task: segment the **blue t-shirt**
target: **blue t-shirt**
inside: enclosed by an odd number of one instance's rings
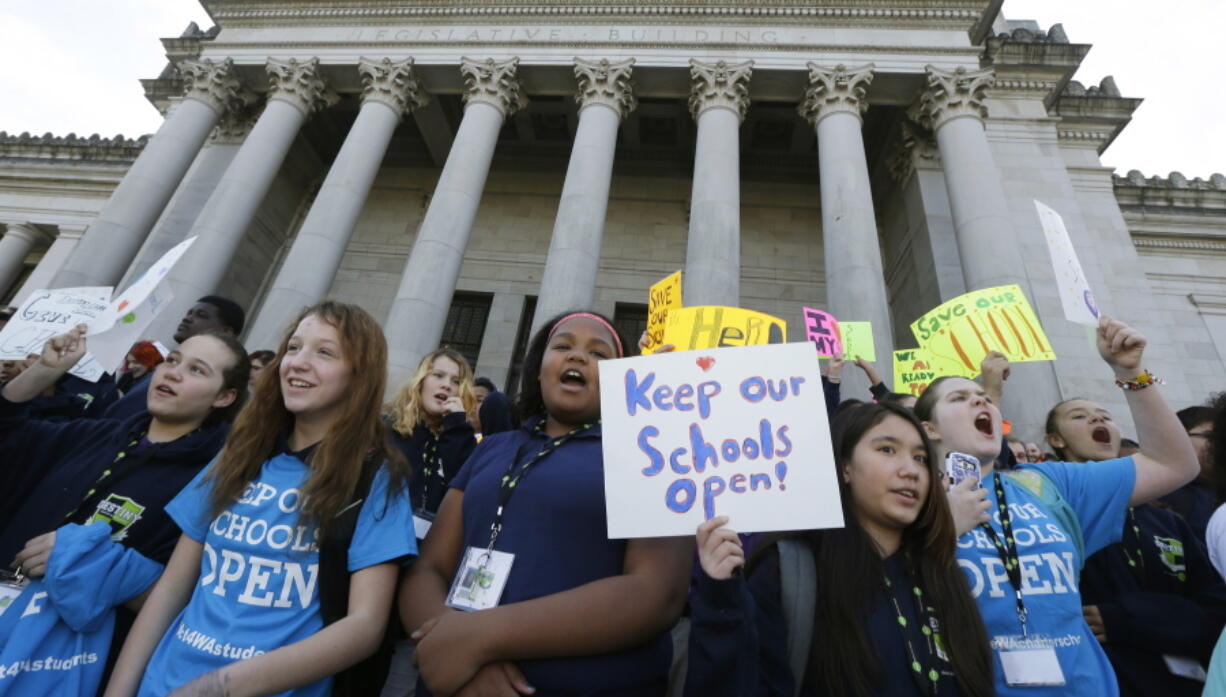
[[[163,636],[149,664],[138,693],[140,697],[160,697],[205,672],[303,640],[323,628],[318,593],[317,530],[299,524],[300,491],[309,473],[306,464],[290,454],[280,454],[265,462],[258,477],[248,485],[241,499],[210,521],[209,496],[212,487],[198,476],[165,509],[188,537],[204,545],[199,581],[189,602]],[[349,550],[348,569],[352,572],[417,553],[408,493],[400,493],[387,500],[388,473],[382,468],[373,481],[368,499],[361,509]],[[330,678],[280,694],[284,697],[326,697],[331,690]]]
[[[957,557],[978,603],[994,652],[997,695],[1118,695],[1118,688],[1111,664],[1083,618],[1079,579],[1082,562],[1070,537],[1032,491],[1009,476],[1002,477],[1020,561],[1023,599],[1028,613],[1028,641],[1022,639],[1015,594],[995,545],[980,527],[959,538]],[[1087,556],[1120,540],[1124,517],[1135,482],[1135,464],[1131,457],[1098,462],[1076,463],[1050,462],[1021,467],[1040,471],[1056,486],[1080,522]],[[1006,682],[999,652],[1011,648],[1054,648],[1067,685],[1058,687],[1010,687]],[[996,511],[995,482],[990,478],[983,482]],[[1003,541],[999,515],[993,516],[992,526]]]
[[[535,464],[521,479],[507,505],[496,549],[516,555],[500,604],[504,605],[558,593],[604,578],[623,574],[626,540],[608,540],[600,426],[572,439]],[[603,655],[517,662],[530,684],[537,688],[537,694],[616,695],[663,694],[671,659],[671,643],[667,631],[635,648]],[[537,453],[548,437],[530,432],[530,426],[484,438],[450,484],[463,492],[464,546],[486,547],[497,505],[499,482],[513,460],[521,463]]]

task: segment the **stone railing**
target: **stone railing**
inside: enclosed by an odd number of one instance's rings
[[[1134,169],[1129,171],[1125,176],[1113,175],[1113,182],[1116,187],[1133,187],[1159,189],[1182,190],[1226,191],[1226,176],[1220,173],[1214,173],[1207,180],[1200,177],[1190,180],[1183,174],[1177,171],[1171,172],[1167,178],[1156,176],[1146,178],[1142,172]]]

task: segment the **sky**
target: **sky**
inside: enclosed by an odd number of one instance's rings
[[[1145,98],[1130,124],[1102,157],[1104,162],[1122,174],[1131,169],[1163,176],[1176,169],[1190,178],[1226,171],[1226,94],[1214,69],[1219,65],[1220,28],[1226,27],[1226,3],[1221,0],[1180,0],[1162,3],[1142,0],[1005,0],[1004,14],[1011,19],[1035,19],[1045,29],[1060,21],[1072,42],[1094,44],[1075,78],[1088,85],[1097,85],[1104,75],[1114,75],[1123,96]],[[0,38],[0,131],[19,132],[136,137],[156,130],[162,118],[145,99],[138,79],[157,77],[166,60],[159,38],[178,36],[190,21],[207,30],[213,23],[196,0],[6,0]]]

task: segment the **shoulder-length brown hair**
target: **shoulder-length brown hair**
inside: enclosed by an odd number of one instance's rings
[[[389,407],[392,420],[392,427],[403,436],[409,437],[418,424],[428,419],[422,404],[421,386],[433,367],[435,360],[443,356],[456,363],[459,368],[460,389],[458,395],[461,399],[466,413],[471,412],[476,402],[475,394],[473,390],[473,372],[466,358],[456,350],[448,348],[440,348],[428,354],[422,359],[410,378],[403,383]]]
[[[210,501],[213,518],[237,501],[248,484],[257,478],[265,461],[273,454],[278,437],[293,428],[294,416],[285,407],[280,387],[280,368],[293,333],[304,319],[312,315],[334,327],[339,335],[342,354],[352,369],[340,412],[310,458],[310,471],[302,491],[304,503],[299,517],[325,527],[352,499],[361,475],[363,461],[369,456],[384,462],[390,476],[389,496],[407,485],[408,468],[399,451],[386,445],[385,428],[379,414],[387,377],[387,343],[380,326],[369,313],[354,305],[325,300],[303,311],[286,329],[274,357],[258,375],[253,397],[234,423],[220,457],[207,476],[213,485]]]

